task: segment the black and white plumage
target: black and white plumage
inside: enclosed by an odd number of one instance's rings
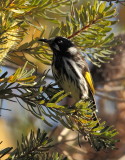
[[[85,100],[91,97],[93,98],[94,89],[92,79],[89,71],[88,66],[82,55],[81,55],[79,51],[76,47],[69,39],[62,37],[56,37],[54,38],[49,40],[45,39],[41,39],[41,41],[48,43],[53,52],[52,70],[53,74],[54,77],[60,87],[66,92],[71,92],[71,96],[72,96],[75,102],[77,102],[80,100]]]

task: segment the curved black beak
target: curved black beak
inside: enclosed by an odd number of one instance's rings
[[[40,41],[50,44],[51,42],[51,40],[45,39],[41,39],[37,40]]]
[[[41,41],[47,43],[48,43],[49,40],[45,39],[40,39],[37,41]]]

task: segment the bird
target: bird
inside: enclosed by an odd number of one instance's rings
[[[70,92],[75,104],[81,100],[86,101],[90,100],[92,102],[93,110],[94,110],[96,105],[95,102],[94,97],[95,91],[93,82],[91,74],[87,63],[85,59],[78,48],[76,46],[70,39],[63,37],[59,36],[49,39],[40,39],[38,40],[47,43],[51,49],[53,53],[52,66],[52,72],[55,79],[57,83],[66,93]],[[96,120],[97,120],[97,118],[95,114],[93,114],[93,119]]]

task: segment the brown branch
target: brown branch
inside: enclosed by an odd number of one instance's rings
[[[96,91],[99,92],[112,92],[121,91],[125,90],[125,87],[123,86],[115,86],[117,87],[113,86],[114,87],[110,86],[108,86],[104,88],[96,88]]]
[[[125,80],[125,77],[121,77],[119,78],[113,79],[100,82],[99,83],[99,84],[103,84],[113,82]]]
[[[114,101],[120,103],[121,102],[125,103],[125,99],[123,99],[115,97],[108,95],[103,95],[99,93],[96,93],[96,96],[102,97],[104,99],[111,100],[109,101]]]
[[[78,137],[75,138],[66,140],[65,140],[58,142],[53,145],[50,146],[53,147],[64,144],[68,142],[74,141],[77,140]]]
[[[93,20],[92,23],[91,23],[86,26],[85,26],[71,35],[66,38],[70,39],[74,37],[80,33],[81,32],[82,32],[87,29],[92,25],[98,20],[100,19],[95,19],[97,20]]]

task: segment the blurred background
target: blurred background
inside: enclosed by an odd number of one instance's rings
[[[103,152],[104,151],[98,152],[94,151],[86,141],[81,137],[81,147],[79,147],[78,140],[78,134],[74,132],[64,128],[58,123],[50,122],[53,123],[53,127],[49,127],[40,120],[35,117],[30,113],[23,109],[18,103],[8,101],[0,100],[1,105],[5,108],[10,110],[1,110],[0,117],[0,141],[4,142],[0,145],[0,149],[11,146],[16,147],[16,143],[15,139],[20,140],[22,133],[25,135],[28,135],[31,129],[35,131],[39,128],[48,132],[53,138],[55,143],[59,142],[56,146],[56,150],[61,153],[63,153],[68,156],[72,160],[125,160],[125,6],[119,3],[117,3],[118,14],[117,19],[119,19],[118,23],[113,30],[116,36],[120,37],[122,42],[119,46],[112,48],[112,50],[116,50],[117,54],[112,58],[114,58],[111,62],[107,64],[103,64],[100,69],[91,65],[91,70],[96,89],[97,90],[96,99],[98,107],[98,114],[101,119],[105,121],[110,125],[113,125],[117,129],[119,133],[118,137],[121,141],[117,144],[118,150]],[[22,44],[31,40],[33,33],[34,37],[39,37],[40,32],[36,30],[34,32],[34,28],[30,27],[27,34],[22,42]],[[45,70],[51,67],[44,65],[37,60],[33,58],[28,55],[29,60],[38,65],[38,71],[41,75]],[[16,67],[6,63],[2,68],[3,71],[9,70],[9,75],[13,74]],[[39,19],[44,25],[48,27],[48,34],[51,27],[51,23],[43,19]],[[54,82],[54,80],[50,70],[49,74],[51,78],[48,78],[48,83]],[[69,10],[68,6],[61,9],[64,10]],[[77,5],[79,6],[83,1],[81,0]],[[19,66],[22,65],[22,62],[18,61]],[[44,37],[48,37],[47,33]],[[103,92],[103,95],[99,94]],[[88,1],[84,1],[85,3]],[[54,133],[54,137],[52,136]]]

